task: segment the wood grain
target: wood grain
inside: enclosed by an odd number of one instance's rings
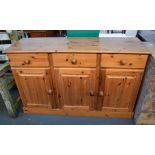
[[[96,74],[96,69],[82,68],[81,69],[77,68],[78,69],[72,68],[54,68],[54,71],[55,79],[57,79],[57,81],[55,81],[57,93],[57,97],[58,107],[61,108],[66,108],[76,109],[80,107],[82,109],[87,107],[87,109],[93,110],[95,109],[95,105],[96,95],[92,96],[90,96],[90,91],[93,91],[95,95],[96,94],[95,90]]]
[[[50,82],[50,78],[49,73],[50,69],[44,68],[46,69],[30,69],[20,68],[22,69],[16,68],[12,68],[13,73],[22,99],[24,106],[29,107],[52,107],[53,100],[53,96],[52,92],[49,94],[50,89],[52,91],[53,89]]]
[[[122,69],[121,69],[102,69],[101,73],[104,80],[102,82],[100,88],[104,93],[104,95],[102,98],[102,110],[107,111],[120,111],[129,112],[133,111],[133,107],[134,107],[137,96],[139,89],[141,81],[143,74],[143,70]]]
[[[143,75],[147,60],[149,51],[144,45],[144,44],[136,39],[127,38],[123,39],[117,38],[64,38],[38,38],[34,39],[22,39],[6,51],[9,58],[18,89],[23,102],[24,112],[33,113],[42,113],[51,114],[70,115],[87,116],[132,118],[133,114],[133,111]]]
[[[148,56],[149,55],[145,55],[139,54],[140,55],[126,54],[102,54],[101,57],[101,67],[116,68],[145,68]]]
[[[22,54],[8,54],[9,62],[12,65],[10,66],[17,67],[45,67],[49,66],[48,55],[49,54],[35,54],[37,53],[30,54],[26,54],[20,53]]]
[[[104,111],[105,110],[101,111],[90,111],[83,109],[85,110],[79,109],[81,110],[65,109],[57,110],[46,108],[41,108],[33,107],[35,108],[28,107],[24,107],[24,112],[27,113],[45,114],[61,115],[70,116],[79,116],[96,117],[100,117],[117,118],[130,118],[130,120],[133,116],[133,112],[120,112]]]
[[[68,52],[75,53],[134,53],[132,54],[137,53],[150,54],[151,52],[149,48],[144,45],[146,44],[142,42],[136,38],[72,38],[55,37],[51,38],[28,38],[19,40],[18,42],[5,51],[5,53],[21,53],[19,52],[27,53],[31,53],[35,52],[39,53],[46,52],[44,53],[59,52],[64,53]]]
[[[24,30],[24,32],[27,32],[30,38],[31,37],[55,37],[57,32],[57,30]]]
[[[57,53],[59,54],[53,54],[53,65],[56,67],[96,67],[96,54],[63,54]],[[75,60],[75,64],[71,61]]]

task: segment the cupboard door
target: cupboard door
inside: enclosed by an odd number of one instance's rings
[[[101,82],[99,96],[100,94],[99,98],[101,99],[102,105],[102,110],[108,111],[127,112],[132,112],[133,110],[136,99],[139,89],[143,73],[143,70],[133,70],[127,69],[129,70],[123,69],[104,69],[102,70],[101,71]]]
[[[53,94],[50,80],[49,76],[50,72],[50,69],[43,69],[45,68],[39,69],[27,69],[23,68],[21,69],[13,69],[13,72],[20,94],[21,97],[24,105],[24,107],[51,107],[52,105],[53,98]]]
[[[96,77],[95,79],[96,73],[96,69],[91,69],[67,68],[55,68],[54,71],[56,88],[57,92],[57,103],[58,108],[69,109],[74,109],[79,110],[77,109],[90,110],[94,110],[95,106],[96,97],[95,94],[95,85]]]

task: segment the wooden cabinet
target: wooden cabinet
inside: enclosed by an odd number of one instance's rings
[[[50,69],[38,68],[40,69],[35,68],[31,69],[25,68],[14,68],[13,71],[20,94],[21,95],[24,106],[25,107],[52,107],[53,99],[53,89],[50,80]]]
[[[101,72],[101,82],[99,96],[103,111],[123,112],[132,112],[133,110],[134,105],[140,85],[143,74],[143,70],[125,69],[102,69]]]
[[[57,30],[24,30],[24,32],[27,32],[29,37],[31,38],[38,37],[54,37],[58,36],[59,31]]]
[[[11,47],[7,52],[11,66],[23,104],[24,112],[68,115],[89,116],[101,116],[131,118],[134,112],[134,108],[145,68],[148,56],[147,49],[143,46],[141,42],[131,39],[106,38],[102,39],[92,38],[43,38],[29,39],[21,40]]]
[[[68,109],[95,110],[96,97],[95,92],[96,73],[96,69],[76,68],[55,68],[54,71],[56,88],[57,96],[57,100],[58,108]]]
[[[44,54],[22,54],[8,55],[11,62],[12,68],[16,81],[19,91],[21,95],[24,106],[24,112],[49,113],[54,113],[58,114],[65,113],[81,115],[96,116],[132,117],[133,111],[137,96],[140,86],[143,75],[144,69],[147,59],[147,55],[131,55],[129,60],[128,55],[120,54],[119,55],[115,54],[116,59],[107,54],[106,55],[88,54],[77,54],[51,54],[50,55]],[[134,62],[135,69],[133,68],[128,65],[127,64],[124,68],[124,64],[119,63],[121,59],[129,64],[130,62]],[[30,60],[29,64],[22,65],[26,60]],[[72,63],[73,58],[77,63]],[[114,59],[114,61],[110,63],[111,59]]]

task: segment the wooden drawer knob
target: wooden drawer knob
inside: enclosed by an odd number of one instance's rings
[[[48,91],[48,95],[51,95],[53,91],[54,90],[50,89]]]
[[[76,58],[72,58],[71,61],[72,64],[77,64],[77,59]]]
[[[103,91],[100,91],[99,93],[99,97],[100,95],[101,97],[105,95],[104,94]]]
[[[125,65],[126,63],[126,61],[124,60],[120,60],[120,65]]]
[[[25,65],[26,64],[30,64],[32,62],[29,60],[24,60]]]
[[[89,96],[94,96],[94,92],[91,90],[89,94],[91,95]]]

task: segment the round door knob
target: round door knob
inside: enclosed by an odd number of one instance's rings
[[[89,94],[91,95],[89,96],[94,96],[94,92],[91,90]]]
[[[48,92],[49,95],[51,95],[53,91],[51,90],[53,89],[49,89]]]
[[[30,64],[32,62],[29,60],[25,60],[24,63],[26,64]]]
[[[125,65],[126,63],[126,61],[124,60],[120,60],[120,65]]]
[[[103,91],[100,91],[99,94],[99,96],[103,96],[104,95]]]
[[[75,58],[74,57],[71,61],[72,64],[77,64],[77,59]]]

